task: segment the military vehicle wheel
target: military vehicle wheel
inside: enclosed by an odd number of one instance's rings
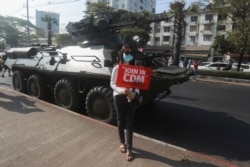
[[[77,93],[74,88],[72,83],[68,80],[64,79],[60,79],[56,84],[54,90],[54,94],[55,102],[57,105],[70,110],[75,110],[78,106],[78,102]]]
[[[16,89],[16,91],[25,93],[26,91],[26,81],[24,79],[22,72],[18,71],[14,71],[12,78],[12,84],[15,91]]]
[[[44,91],[43,84],[40,78],[36,75],[31,75],[28,80],[27,85],[27,90],[28,94],[37,98],[42,99],[44,96]]]
[[[88,93],[86,97],[86,103],[85,101],[86,107],[86,109],[89,116],[101,121],[108,123],[114,124],[116,121],[116,114],[114,109],[113,104],[112,90],[108,88],[102,87],[93,87]]]

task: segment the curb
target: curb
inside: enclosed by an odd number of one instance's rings
[[[250,86],[250,80],[244,79],[228,78],[219,77],[211,76],[198,75],[197,78],[197,80],[204,81],[214,82],[223,83],[230,83],[243,85],[248,86]]]

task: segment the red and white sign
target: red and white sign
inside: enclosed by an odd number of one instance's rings
[[[117,78],[116,85],[120,87],[133,88],[148,90],[150,85],[152,70],[153,69],[145,67],[139,66],[135,66],[129,65],[119,64],[118,70],[118,74]]]

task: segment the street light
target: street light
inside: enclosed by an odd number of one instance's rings
[[[28,35],[27,33],[27,40],[29,46],[30,44],[30,36],[29,23],[29,0],[27,0],[26,8],[27,10],[27,31]]]

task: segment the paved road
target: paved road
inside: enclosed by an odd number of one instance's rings
[[[137,134],[134,135],[134,149],[135,157],[134,161],[130,163],[126,161],[124,154],[120,153],[118,149],[119,143],[117,137],[117,132],[114,126],[108,125],[70,111],[61,108],[31,97],[21,94],[0,85],[0,166],[3,167],[51,167],[75,167],[90,166],[101,167],[105,166],[114,167],[120,166],[143,167],[231,167],[239,167],[228,161],[211,156],[209,156],[184,149]]]
[[[209,155],[214,155],[221,158],[226,159],[239,164],[242,166],[250,166],[250,147],[248,147],[250,140],[250,115],[249,111],[250,85],[246,86],[246,85],[222,83],[195,81],[197,82],[190,81],[181,85],[172,86],[172,94],[153,107],[142,110],[140,114],[137,114],[136,123],[136,129],[138,133],[181,147],[197,152],[203,153]]]
[[[222,164],[226,166],[230,166],[230,163],[223,163],[228,160],[243,167],[249,166],[249,148],[245,147],[249,142],[249,123],[244,123],[245,120],[249,118],[246,108],[238,109],[244,112],[232,112],[236,111],[231,99],[226,97],[230,97],[230,93],[238,96],[234,97],[238,100],[241,98],[245,99],[249,98],[248,87],[243,87],[240,92],[235,92],[234,88],[239,88],[239,85],[224,84],[219,88],[225,93],[221,94],[215,93],[211,96],[205,96],[211,93],[211,87],[214,88],[212,92],[216,92],[218,84],[195,82],[191,81],[182,85],[173,86],[173,94],[156,105],[152,108],[148,108],[148,110],[143,110],[144,114],[137,114],[136,127],[136,131],[140,134],[168,143],[190,150],[185,152],[196,154],[209,155],[206,159],[210,159],[212,156],[213,163]],[[5,78],[4,80],[9,82],[0,82],[0,86],[10,86],[10,78]],[[228,113],[224,113],[226,104],[231,104],[227,107],[232,110]],[[245,104],[247,102],[242,100],[241,104]],[[154,109],[154,115],[149,111]],[[225,91],[222,90],[234,90],[234,91]],[[198,91],[190,91],[194,89]],[[189,97],[191,93],[193,97]],[[203,97],[199,95],[203,93]],[[225,100],[221,103],[221,99]],[[239,98],[238,95],[242,95]]]

